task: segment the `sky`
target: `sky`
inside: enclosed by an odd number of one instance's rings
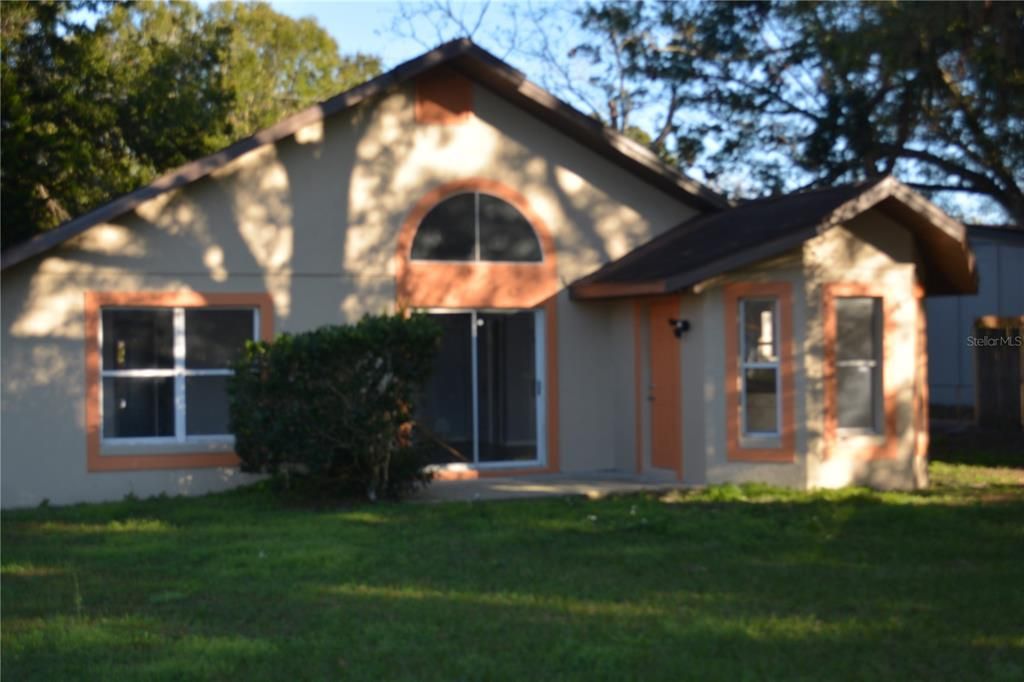
[[[412,40],[397,38],[389,29],[398,12],[399,4],[394,2],[318,0],[276,0],[269,3],[276,11],[294,18],[313,17],[332,35],[343,53],[364,52],[378,55],[383,59],[385,70],[392,67],[423,52],[422,46]]]

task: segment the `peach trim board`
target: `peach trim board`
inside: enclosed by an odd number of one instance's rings
[[[897,425],[898,391],[893,381],[896,359],[894,344],[898,329],[895,314],[895,302],[891,296],[886,296],[886,288],[879,283],[836,282],[823,284],[822,320],[823,324],[824,358],[823,376],[824,384],[824,454],[826,459],[836,454],[839,438],[837,407],[837,379],[835,370],[837,329],[835,302],[838,297],[869,297],[882,299],[883,328],[882,333],[882,361],[881,365],[883,433],[879,443],[866,445],[851,455],[859,460],[894,459],[898,457]],[[918,352],[918,357],[926,356],[926,352]]]
[[[917,431],[915,442],[915,457],[927,457],[930,441],[929,416],[928,356],[927,347],[927,318],[923,290],[919,293],[915,289],[915,296],[917,300],[916,368],[915,387],[915,427]]]
[[[648,343],[650,356],[651,388],[651,466],[673,471],[678,481],[683,479],[683,467],[681,365],[681,349],[682,339],[676,336],[669,321],[680,316],[682,299],[677,294],[653,299],[648,307],[649,313]]]
[[[420,76],[415,81],[415,119],[418,124],[456,125],[469,120],[473,112],[473,84],[468,78],[449,68],[441,67]]]
[[[272,300],[267,293],[223,293],[207,294],[190,291],[173,291],[168,292],[86,292],[84,299],[85,356],[86,391],[85,396],[85,413],[87,468],[89,472],[222,467],[238,466],[238,457],[232,452],[209,452],[132,455],[105,455],[101,453],[100,430],[100,357],[99,338],[100,310],[106,306],[157,307],[224,307],[251,306],[260,311],[260,336],[265,341],[273,338],[274,308]]]
[[[725,354],[726,442],[727,460],[734,461],[793,463],[796,457],[795,440],[794,405],[795,401],[793,349],[793,286],[787,282],[739,282],[726,285],[723,291]],[[779,319],[778,323],[782,405],[781,428],[777,447],[744,446],[741,439],[739,355],[739,301],[744,298],[773,298],[778,301]]]
[[[536,308],[556,294],[560,288],[557,274],[555,241],[547,225],[518,191],[500,182],[484,178],[470,178],[442,184],[421,197],[406,217],[399,232],[394,260],[398,307],[475,308]],[[411,257],[412,243],[421,221],[436,204],[448,197],[467,192],[480,192],[494,196],[514,206],[532,226],[541,246],[543,261],[532,263],[415,261]]]

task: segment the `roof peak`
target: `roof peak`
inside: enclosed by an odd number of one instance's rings
[[[373,97],[444,64],[452,64],[462,73],[497,92],[507,100],[543,119],[553,127],[657,187],[701,209],[712,210],[729,206],[725,199],[702,184],[665,165],[653,152],[599,123],[528,80],[524,74],[466,37],[461,37],[446,42],[364,83],[286,117],[274,124],[211,154],[164,173],[145,186],[115,198],[48,231],[3,250],[0,269],[6,269],[55,247],[92,227],[132,211],[145,201],[203,178],[241,156],[290,136],[305,126],[357,106]]]

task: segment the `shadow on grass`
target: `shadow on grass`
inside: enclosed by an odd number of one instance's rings
[[[665,499],[647,495],[593,501],[569,499],[435,505],[384,505],[320,513],[280,506],[261,489],[191,500],[156,500],[6,514],[3,525],[3,671],[11,679],[570,679],[574,678],[699,679],[785,678],[790,679],[1018,679],[1024,671],[1024,636],[1021,629],[1024,495],[989,504],[948,489],[945,496],[845,491],[808,495],[754,487],[733,487]]]

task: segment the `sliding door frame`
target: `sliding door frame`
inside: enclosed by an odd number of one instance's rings
[[[471,388],[473,428],[473,463],[453,463],[437,466],[450,470],[478,470],[546,467],[548,458],[547,447],[547,420],[546,343],[546,317],[544,308],[435,308],[425,307],[416,310],[430,315],[455,314],[468,314],[471,328]],[[505,460],[485,462],[480,462],[480,426],[478,340],[479,326],[477,322],[479,314],[501,314],[508,315],[527,312],[534,313],[534,402],[536,428],[536,458],[529,460]]]

